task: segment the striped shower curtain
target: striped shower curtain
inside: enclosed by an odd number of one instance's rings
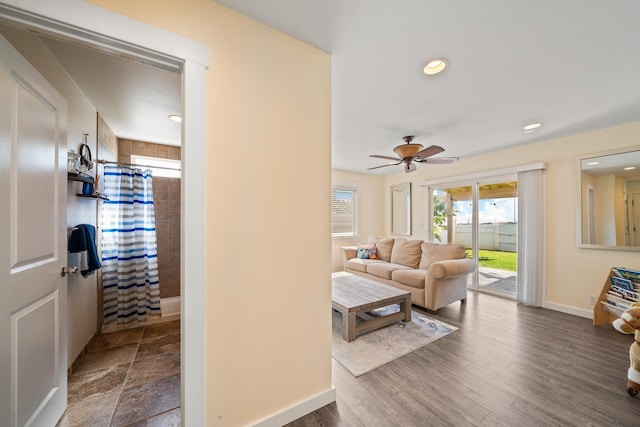
[[[102,225],[102,245],[104,316],[105,323],[127,324],[136,321],[145,321],[148,316],[160,316],[160,298],[155,221],[151,171],[136,169],[129,167],[104,165],[104,192],[109,200],[103,202]]]

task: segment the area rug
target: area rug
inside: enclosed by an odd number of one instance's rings
[[[412,312],[412,322],[400,322],[357,337],[354,341],[349,343],[342,338],[342,315],[334,310],[332,322],[332,356],[353,375],[357,377],[426,345],[459,329],[415,311]],[[398,305],[394,305],[381,309],[375,310],[374,314],[381,315],[398,310]]]

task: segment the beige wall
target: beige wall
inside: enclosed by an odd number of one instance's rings
[[[9,28],[0,26],[0,32],[38,71],[68,102],[68,116],[67,131],[68,149],[72,149],[79,154],[79,147],[83,140],[83,133],[89,133],[88,142],[93,154],[96,152],[96,137],[97,117],[95,109],[77,87],[39,38],[32,34]],[[97,331],[98,326],[97,299],[97,283],[95,274],[84,278],[79,274],[68,276],[67,285],[67,364],[71,365]],[[96,224],[96,200],[76,197],[75,194],[81,192],[81,182],[69,181],[67,187],[67,224],[69,228],[69,235],[72,227],[78,224]],[[79,265],[79,254],[68,254],[68,265]]]
[[[618,266],[640,269],[640,257],[637,252],[614,251],[578,248],[576,244],[577,210],[580,188],[577,158],[581,155],[619,148],[637,146],[640,133],[640,121],[569,137],[551,139],[489,154],[461,159],[458,163],[451,165],[419,165],[417,171],[410,174],[400,173],[388,176],[384,179],[385,221],[385,233],[389,232],[389,205],[388,201],[389,187],[393,184],[412,181],[413,237],[425,238],[424,191],[421,186],[424,181],[457,176],[539,162],[547,162],[547,251],[546,255],[547,271],[546,303],[552,307],[587,316],[592,310],[588,296],[598,295],[611,267]]]
[[[332,170],[332,184],[358,188],[358,234],[357,238],[336,238],[332,239],[332,271],[342,271],[343,267],[340,249],[342,246],[355,245],[367,242],[370,236],[380,237],[385,235],[385,216],[381,210],[383,206],[384,186],[384,178],[380,176],[337,170]]]
[[[207,425],[234,426],[250,424],[331,389],[330,214],[327,203],[330,198],[330,59],[329,55],[229,10],[210,0],[188,0],[177,3],[152,0],[94,0],[93,3],[198,41],[210,46],[210,67],[207,74],[207,176],[202,188],[206,206],[206,320],[206,387]],[[311,256],[297,256],[303,247]]]

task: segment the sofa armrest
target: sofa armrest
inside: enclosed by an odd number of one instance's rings
[[[476,270],[475,262],[470,259],[457,259],[455,260],[446,260],[435,262],[429,267],[427,274],[427,279],[443,279],[465,276]]]
[[[343,264],[343,270],[347,270],[346,266],[346,262],[349,260],[357,257],[357,246],[343,246],[345,247],[341,247],[341,251]]]

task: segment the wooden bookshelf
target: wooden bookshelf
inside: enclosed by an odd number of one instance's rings
[[[602,302],[607,302],[607,293],[611,286],[611,278],[614,273],[611,269],[610,271],[593,308],[593,325],[595,326],[613,322],[613,321],[619,317],[610,312]]]
[[[612,267],[606,280],[596,301],[593,310],[593,325],[595,326],[613,322],[616,319],[624,312],[626,308],[609,303],[609,297],[608,293],[612,285],[612,277],[617,275]],[[623,299],[612,297],[613,299],[622,303],[626,303],[630,304],[634,301],[630,301]],[[631,292],[629,296],[634,298],[638,298],[638,294]],[[624,270],[631,271],[637,274],[637,271],[618,267],[619,270]],[[637,284],[639,283],[637,278],[631,280]],[[635,288],[634,292],[638,292]]]

